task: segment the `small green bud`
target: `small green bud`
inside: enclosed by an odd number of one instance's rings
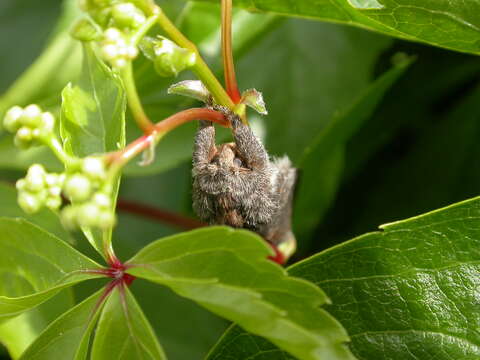
[[[45,175],[45,180],[46,184],[50,187],[59,186],[61,187],[62,185],[61,178],[62,178],[61,176],[57,174],[50,173]]]
[[[181,48],[171,41],[164,38],[159,43],[154,49],[156,57],[155,56],[154,67],[157,73],[161,76],[168,77],[177,76],[182,71],[194,65],[196,60],[196,54],[186,49]]]
[[[62,203],[62,201],[60,197],[59,196],[57,197],[48,197],[45,203],[45,206],[51,210],[55,210],[54,211],[59,209]]]
[[[123,35],[122,35],[121,31],[116,28],[108,28],[104,33],[104,38],[106,42],[114,43],[121,39],[123,39]]]
[[[77,219],[80,225],[83,226],[97,226],[99,219],[100,211],[98,207],[94,204],[92,203],[86,203],[82,205],[81,205],[78,211],[77,215]]]
[[[61,212],[61,221],[64,226],[69,229],[73,229],[78,226],[77,217],[77,215],[78,207],[74,205],[70,205],[64,207]]]
[[[41,118],[42,112],[39,106],[32,104],[33,105],[28,105],[24,110],[22,118],[22,123],[25,125],[32,127],[37,127],[41,126]]]
[[[263,97],[262,93],[258,91],[255,89],[251,89],[244,91],[242,94],[241,103],[246,105],[250,107],[259,113],[263,115],[267,115],[268,113]]]
[[[83,160],[82,165],[82,172],[86,175],[93,180],[101,180],[105,179],[106,176],[105,165],[103,160],[99,158],[92,157],[88,157]]]
[[[26,186],[26,180],[24,179],[19,179],[16,183],[16,188],[18,191],[22,191],[25,190]]]
[[[106,194],[101,192],[97,192],[93,197],[93,202],[100,208],[104,209],[108,209],[111,207],[112,203],[110,197]]]
[[[53,186],[48,188],[48,192],[49,196],[54,197],[60,197],[61,193],[61,187],[59,186]]]
[[[101,38],[101,34],[95,26],[89,19],[83,18],[76,22],[70,31],[71,36],[78,40],[85,42],[98,40]]]
[[[40,126],[44,132],[52,132],[54,128],[55,123],[55,119],[53,115],[49,112],[43,112],[41,116]]]
[[[199,80],[187,80],[171,85],[168,89],[168,94],[174,94],[178,95],[185,96],[199,100],[205,103],[208,103],[212,97],[210,93],[203,83]]]
[[[3,124],[6,130],[10,132],[16,132],[21,126],[21,118],[23,115],[24,111],[21,107],[17,106],[14,106],[8,110],[4,118]]]
[[[26,182],[26,190],[33,192],[38,192],[45,188],[46,183],[45,182],[45,178],[46,172],[42,165],[34,164],[28,170],[27,174],[25,178]]]
[[[28,142],[32,141],[33,137],[32,131],[29,127],[23,126],[18,130],[15,137],[24,142]]]
[[[20,192],[18,195],[18,203],[21,208],[27,213],[31,214],[37,212],[42,206],[43,205],[41,201],[34,195],[27,192]]]
[[[17,147],[22,149],[26,149],[30,147],[35,144],[34,139],[38,131],[35,131],[36,129],[33,130],[26,126],[22,126],[16,133],[15,137],[14,138],[14,143]]]
[[[107,229],[112,227],[115,225],[116,221],[115,215],[112,212],[104,210],[106,211],[101,211],[98,217],[97,221],[98,227],[102,228],[103,229]]]
[[[118,53],[118,49],[116,45],[111,43],[105,45],[101,47],[102,54],[105,59],[109,61],[116,59],[119,55]]]
[[[136,28],[140,27],[146,20],[146,18],[142,11],[136,7],[133,3],[127,3],[123,3],[117,4],[112,8],[112,16],[116,24],[117,24],[121,27],[125,27]]]
[[[65,181],[64,188],[65,194],[73,201],[77,201],[79,202],[87,200],[90,196],[92,190],[92,186],[89,178],[83,175],[79,174],[74,174],[76,175],[71,176]]]

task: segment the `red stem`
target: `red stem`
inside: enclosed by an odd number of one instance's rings
[[[119,167],[126,163],[132,158],[146,149],[154,142],[159,133],[165,133],[187,122],[195,120],[207,120],[218,124],[225,127],[229,127],[229,123],[223,114],[215,110],[206,108],[192,108],[177,113],[161,121],[155,125],[149,134],[144,135],[128,145],[122,150],[110,154],[106,161],[111,162],[115,162]]]
[[[241,95],[238,88],[235,71],[232,46],[232,0],[222,0],[222,53],[224,69],[224,74],[225,84],[227,92],[235,104],[239,103],[241,99]]]
[[[185,217],[175,213],[143,204],[127,200],[120,199],[117,204],[117,208],[121,211],[137,215],[171,225],[183,230],[190,230],[206,226],[207,225],[195,219]]]

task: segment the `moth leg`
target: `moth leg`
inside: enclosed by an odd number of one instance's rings
[[[198,129],[195,137],[193,157],[193,165],[196,166],[208,165],[216,152],[215,137],[215,129],[212,123],[204,120],[200,120]]]
[[[237,152],[242,159],[251,170],[259,170],[267,168],[269,163],[268,155],[263,145],[253,133],[251,129],[248,125],[245,125],[237,115],[230,115],[229,118],[231,122]]]

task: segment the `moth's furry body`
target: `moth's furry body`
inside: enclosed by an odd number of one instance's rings
[[[193,159],[193,207],[198,216],[203,220],[211,224],[223,224],[239,228],[245,228],[256,232],[273,244],[278,245],[286,241],[293,243],[294,239],[291,229],[291,212],[296,175],[296,171],[292,166],[288,158],[284,157],[271,161],[263,145],[255,136],[249,126],[245,125],[238,116],[224,110],[231,123],[233,135],[235,142],[215,146],[215,127],[209,122],[201,121],[195,140]]]

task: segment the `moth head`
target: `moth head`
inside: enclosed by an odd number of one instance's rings
[[[229,168],[233,170],[238,170],[245,169],[245,165],[243,160],[239,156],[236,150],[236,145],[233,143],[227,143],[218,146],[216,153],[212,159],[212,163],[217,165],[223,168]]]

